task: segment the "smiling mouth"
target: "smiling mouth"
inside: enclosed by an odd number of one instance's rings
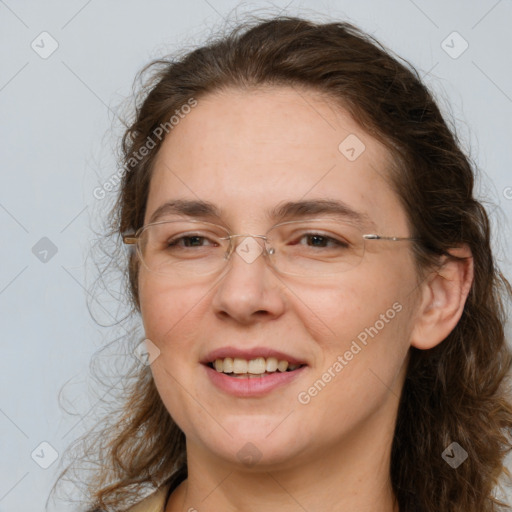
[[[304,366],[303,364],[291,364],[285,360],[279,360],[274,357],[265,358],[261,357],[249,360],[238,358],[228,358],[218,359],[206,364],[211,368],[230,377],[239,378],[259,378],[277,373],[292,372]]]

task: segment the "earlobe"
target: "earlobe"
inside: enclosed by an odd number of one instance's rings
[[[418,309],[411,337],[411,346],[424,350],[432,348],[442,342],[456,326],[462,315],[463,309],[473,281],[473,259],[469,248],[465,246],[459,248],[451,249],[450,252],[453,256],[465,258],[461,260],[457,260],[446,258],[440,268],[433,272],[424,282],[422,286],[421,300]]]

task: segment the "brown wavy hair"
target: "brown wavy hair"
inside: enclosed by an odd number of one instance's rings
[[[422,241],[413,245],[418,272],[428,269],[452,248],[467,243],[474,259],[474,280],[459,323],[442,343],[429,350],[412,349],[400,403],[392,448],[390,472],[393,489],[401,512],[488,512],[510,509],[496,492],[502,488],[502,478],[511,476],[503,461],[511,448],[512,410],[508,377],[512,359],[504,334],[508,300],[512,295],[511,286],[501,273],[491,250],[489,218],[483,205],[475,198],[474,185],[477,169],[461,148],[454,126],[450,128],[415,68],[356,27],[346,22],[315,22],[297,17],[279,16],[269,18],[253,17],[182,56],[158,59],[144,68],[138,76],[142,84],[134,107],[135,115],[122,137],[121,160],[124,171],[119,194],[109,216],[110,238],[119,241],[121,234],[137,230],[143,223],[152,169],[161,142],[153,136],[156,129],[192,98],[200,102],[205,95],[227,89],[247,90],[260,86],[287,86],[299,90],[315,90],[349,112],[366,131],[388,147],[394,163],[388,176],[409,218],[412,235]],[[78,443],[86,452],[77,459],[83,463],[88,456],[92,475],[84,485],[92,510],[122,510],[155,487],[187,478],[185,436],[167,412],[156,389],[149,367],[135,363],[125,375],[117,409],[102,419],[96,432],[91,430]],[[138,319],[137,259],[126,255],[125,280],[132,316]],[[455,439],[468,453],[468,460],[453,470],[440,455]],[[142,158],[140,151],[150,136],[157,145]]]

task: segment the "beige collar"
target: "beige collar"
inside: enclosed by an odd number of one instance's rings
[[[165,507],[166,503],[166,499],[170,486],[171,485],[167,485],[161,487],[138,503],[127,510],[127,512],[164,512]]]

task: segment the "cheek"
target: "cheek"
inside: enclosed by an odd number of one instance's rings
[[[407,360],[410,313],[406,305],[394,300],[392,292],[387,298],[379,298],[379,304],[369,299],[364,307],[354,297],[354,291],[346,287],[346,294],[341,292],[337,295],[339,316],[335,316],[335,309],[331,317],[330,328],[337,336],[316,339],[320,354],[317,365],[301,392],[299,399],[304,408],[303,413],[322,429],[324,435],[336,437],[340,435],[340,424],[348,429],[365,421],[385,404],[398,399],[402,382],[399,377],[404,375]],[[344,303],[342,308],[338,305],[351,295],[354,299],[353,303]]]
[[[398,317],[397,310],[402,311],[408,295],[406,282],[410,282],[404,269],[398,270],[396,266],[388,266],[382,265],[376,268],[369,265],[339,276],[336,284],[331,279],[324,282],[316,281],[314,286],[304,282],[288,283],[292,293],[294,313],[299,317],[319,344],[327,343],[341,349],[346,341],[354,338],[376,323],[379,331],[391,324]]]
[[[152,340],[160,349],[162,353],[172,351],[174,358],[179,358],[186,348],[192,355],[196,345],[193,338],[197,334],[198,318],[204,314],[203,308],[205,303],[208,299],[207,288],[193,285],[179,286],[161,277],[141,273],[139,280],[139,293],[142,319],[146,337]]]
[[[407,283],[411,284],[414,274],[408,275],[408,267],[401,267],[399,272],[395,266],[384,265],[374,271],[362,267],[356,272],[345,275],[339,286],[321,289],[313,294],[305,289],[296,293],[306,302],[303,319],[308,319],[307,329],[317,343],[318,365],[311,380],[312,385],[319,379],[318,387],[322,389],[322,385],[329,382],[318,403],[325,402],[325,408],[330,402],[339,404],[342,415],[358,403],[364,408],[383,400],[396,377],[402,368],[408,352],[414,306]],[[347,409],[348,403],[353,405]]]
[[[201,422],[205,411],[198,405],[201,401],[191,400],[190,396],[197,396],[194,376],[197,371],[199,356],[197,348],[199,319],[205,315],[203,308],[208,296],[205,292],[209,288],[188,285],[179,287],[163,278],[142,273],[139,279],[139,294],[145,334],[159,349],[160,353],[150,367],[158,391],[167,409],[180,428],[192,435],[195,431],[191,418],[198,418]]]

